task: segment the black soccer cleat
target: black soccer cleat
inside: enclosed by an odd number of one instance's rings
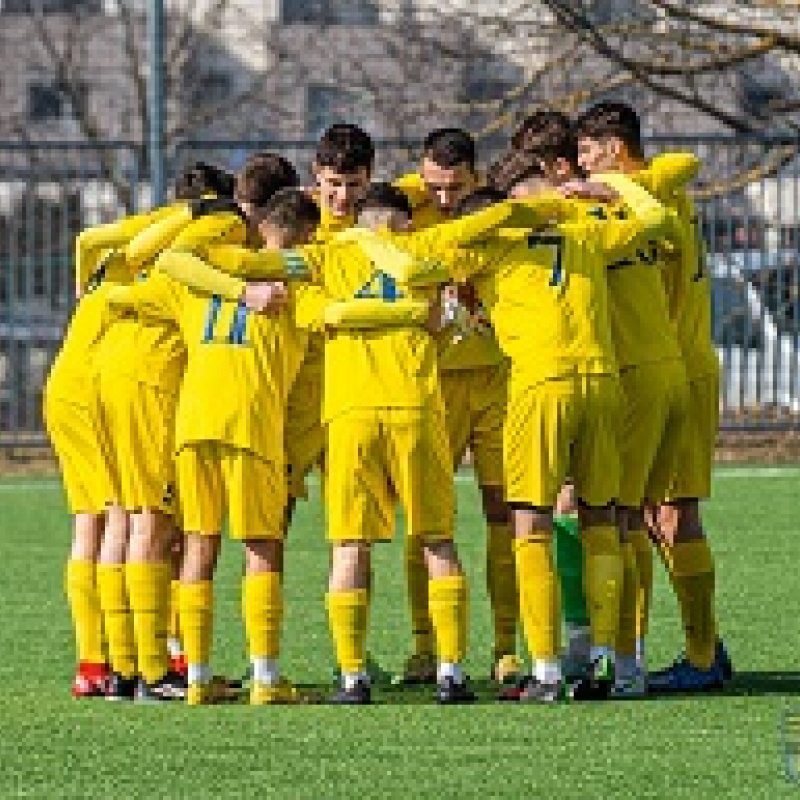
[[[575,701],[598,700],[608,699],[611,695],[615,679],[614,663],[607,657],[602,657],[597,659],[592,663],[588,674],[577,678],[568,685],[567,692],[568,698]]]
[[[336,693],[328,699],[329,704],[340,705],[364,705],[371,704],[371,688],[367,682],[359,680],[352,687],[348,688],[342,685]]]
[[[440,679],[437,683],[436,698],[438,703],[442,705],[457,704],[467,704],[475,702],[476,696],[469,687],[466,679],[459,682],[450,676]]]
[[[168,671],[161,679],[149,685],[142,677],[139,681],[136,690],[135,698],[136,702],[151,703],[185,699],[188,687],[186,677],[177,672]]]
[[[139,680],[138,676],[134,676],[127,678],[116,672],[112,672],[107,684],[106,699],[112,701],[129,701],[134,699]]]

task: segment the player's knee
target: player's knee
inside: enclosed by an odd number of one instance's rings
[[[127,514],[121,507],[113,506],[107,511],[105,529],[98,559],[103,563],[116,564],[124,563],[126,559],[129,534],[129,519]]]
[[[699,502],[694,499],[682,499],[663,504],[658,508],[658,535],[663,539],[670,542],[687,541],[695,540],[704,538],[704,534],[699,511]]]
[[[220,547],[220,536],[213,536],[197,534],[187,534],[186,543],[181,573],[181,581],[188,582],[212,580]]]
[[[427,569],[430,578],[439,578],[460,575],[462,571],[454,542],[450,540],[445,541],[437,540],[424,540],[424,556]]]
[[[555,513],[561,515],[565,515],[575,513],[578,509],[575,496],[574,485],[571,480],[567,480],[562,487],[560,491],[556,502]]]
[[[269,572],[281,573],[282,567],[282,559],[283,541],[276,539],[254,539],[245,541],[245,566],[247,575],[254,575]]]
[[[553,516],[552,508],[520,504],[512,504],[512,509],[514,528],[514,537],[519,538],[528,538],[532,536],[552,536]]]
[[[368,588],[370,572],[370,547],[368,542],[339,542],[332,547],[331,570],[329,585],[329,591],[351,591]]]
[[[91,561],[96,561],[99,556],[103,536],[105,521],[103,515],[81,513],[75,515],[71,556],[72,560]]]

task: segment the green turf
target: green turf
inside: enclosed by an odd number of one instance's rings
[[[483,699],[476,707],[438,708],[427,692],[382,691],[372,708],[295,707],[251,709],[245,706],[186,708],[181,705],[150,707],[71,700],[68,692],[73,662],[71,628],[61,583],[70,530],[57,481],[0,481],[0,797],[293,797],[559,797],[776,798],[800,793],[784,777],[778,725],[786,708],[799,708],[800,596],[796,583],[800,549],[796,511],[800,470],[720,474],[705,515],[717,558],[721,624],[740,675],[725,695],[548,708],[496,705],[486,680],[490,642],[483,568],[483,532],[476,489],[470,480],[458,483],[459,544],[472,584],[472,619],[469,667]],[[323,603],[327,560],[317,496],[302,506],[291,535],[286,568],[285,671],[298,682],[321,685],[329,679],[332,661]],[[370,648],[384,664],[397,668],[404,657],[408,624],[403,588],[402,547],[400,542],[378,547]],[[238,615],[240,556],[237,546],[227,542],[218,582],[215,645],[215,669],[236,674],[242,667],[242,634]],[[682,646],[675,605],[659,574],[652,622],[651,665],[666,661]]]

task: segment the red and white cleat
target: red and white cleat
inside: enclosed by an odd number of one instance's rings
[[[79,698],[100,697],[105,696],[110,673],[107,665],[88,662],[80,662],[71,689],[72,697]]]

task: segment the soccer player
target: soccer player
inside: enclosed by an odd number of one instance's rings
[[[448,267],[461,279],[471,278],[490,311],[499,339],[512,362],[509,405],[504,434],[508,500],[514,510],[516,564],[523,626],[536,669],[521,691],[502,695],[540,702],[554,702],[562,691],[557,593],[552,560],[552,510],[567,473],[573,474],[581,511],[592,638],[593,675],[570,688],[574,698],[606,696],[610,690],[622,578],[622,561],[613,505],[618,490],[617,443],[618,386],[607,299],[606,262],[641,240],[660,235],[668,220],[664,208],[631,181],[616,180],[613,187],[637,206],[642,218],[600,222],[589,219],[564,223],[540,233],[510,231],[487,242],[482,253],[477,243],[447,259]],[[550,197],[532,204],[537,228],[542,230],[565,209]]]
[[[175,320],[188,347],[188,359],[177,411],[177,468],[184,528],[188,535],[182,576],[180,612],[189,668],[188,704],[203,704],[211,699],[210,657],[213,599],[212,579],[220,545],[223,516],[227,509],[231,538],[245,542],[246,570],[243,587],[243,609],[253,672],[250,700],[253,705],[293,702],[300,698],[289,682],[281,678],[278,661],[282,610],[281,592],[282,548],[286,495],[283,419],[289,388],[301,363],[302,351],[291,343],[296,334],[290,315],[249,315],[247,305],[193,292],[160,272],[148,281],[115,296],[114,303],[133,307],[139,314]],[[320,220],[316,204],[298,189],[287,189],[275,194],[262,206],[252,201],[248,204],[247,223],[259,231],[266,246],[277,250],[308,241]],[[172,252],[190,251],[198,257],[209,257],[209,242],[188,228],[173,244]],[[246,228],[240,217],[238,239],[244,244]],[[228,389],[220,396],[220,385]]]
[[[493,332],[467,286],[444,289],[443,324],[436,335],[441,386],[454,469],[460,466],[469,447],[480,489],[487,523],[486,581],[493,614],[494,646],[491,675],[500,682],[516,680],[522,666],[516,654],[517,598],[509,508],[504,503],[502,444],[502,431],[506,410],[509,367]],[[476,168],[475,142],[466,131],[456,128],[444,128],[432,131],[425,139],[419,172],[404,176],[395,182],[412,200],[414,229],[419,231],[451,218],[459,202],[483,182]],[[420,539],[409,537],[406,541],[406,571],[412,622],[413,648],[402,675],[405,683],[429,682],[435,679],[433,629],[428,607],[427,578]]]
[[[76,240],[76,283],[78,303],[61,347],[46,381],[44,397],[44,412],[46,427],[60,464],[68,502],[73,518],[72,549],[66,572],[66,589],[74,624],[78,654],[78,667],[71,691],[74,697],[104,696],[109,676],[102,640],[103,626],[97,583],[97,563],[104,530],[106,506],[114,491],[105,456],[109,446],[101,423],[96,358],[97,347],[107,328],[104,294],[115,284],[130,282],[135,275],[115,248],[123,246],[134,235],[156,220],[163,212],[155,211],[83,231]]]
[[[650,677],[648,686],[654,691],[697,691],[720,686],[730,669],[727,655],[717,636],[714,608],[714,560],[702,527],[698,501],[710,495],[712,462],[718,421],[718,392],[719,366],[711,337],[710,290],[696,211],[684,188],[660,192],[661,199],[677,212],[682,231],[681,247],[659,259],[668,295],[668,305],[689,382],[687,425],[673,461],[672,481],[654,496],[648,494],[646,499],[655,503],[664,501],[659,510],[657,531],[663,559],[680,607],[686,635],[686,656],[671,667]],[[590,174],[612,171],[641,176],[647,165],[642,152],[638,116],[633,109],[623,103],[601,103],[585,113],[577,124],[580,163]],[[643,525],[633,529],[642,549],[647,545]],[[646,580],[651,584],[653,571],[644,569]],[[639,178],[646,187],[648,178]],[[649,559],[649,552],[639,560]]]

